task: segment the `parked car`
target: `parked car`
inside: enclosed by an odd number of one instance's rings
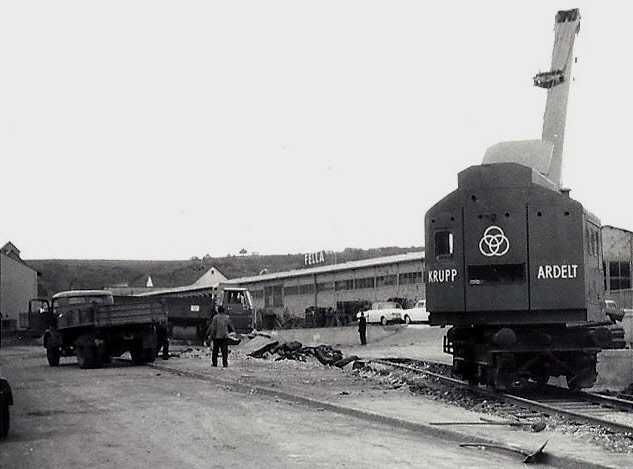
[[[370,310],[364,311],[364,314],[368,323],[378,323],[385,325],[389,322],[401,322],[403,319],[403,309],[400,303],[388,301],[373,302]],[[360,311],[357,315],[357,320],[360,316]]]
[[[404,317],[404,321],[407,325],[412,322],[429,322],[429,314],[426,308],[426,300],[419,300],[413,308],[407,309],[403,311]]]
[[[10,415],[9,406],[13,404],[13,399],[11,389],[9,384],[7,380],[3,378],[0,378],[0,439],[5,439],[8,435],[10,424]]]
[[[612,300],[605,300],[604,302],[605,310],[605,314],[614,322],[623,320],[625,314],[624,310],[620,308],[616,302]]]

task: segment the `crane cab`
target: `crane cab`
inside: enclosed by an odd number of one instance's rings
[[[597,281],[601,275],[601,251],[598,247],[599,222],[584,210],[582,205],[565,194],[542,185],[532,169],[515,163],[503,163],[470,167],[460,173],[458,189],[439,202],[427,213],[425,221],[427,254],[426,291],[431,324],[502,324],[559,323],[588,320],[588,310],[598,312],[603,299],[602,282]]]

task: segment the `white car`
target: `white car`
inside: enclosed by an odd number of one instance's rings
[[[403,310],[403,315],[404,321],[407,325],[412,322],[429,322],[429,314],[426,308],[426,300],[419,300],[413,308],[409,309]]]
[[[364,311],[364,314],[368,323],[378,323],[385,325],[389,322],[402,322],[404,317],[403,312],[404,311],[402,307],[399,303],[388,301],[381,301],[373,303],[370,310]],[[360,311],[357,315],[357,319],[360,318]]]

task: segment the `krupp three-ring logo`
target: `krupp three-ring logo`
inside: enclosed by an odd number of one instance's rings
[[[480,252],[486,257],[501,256],[505,255],[509,251],[510,244],[508,239],[501,228],[493,225],[486,229],[479,243]]]

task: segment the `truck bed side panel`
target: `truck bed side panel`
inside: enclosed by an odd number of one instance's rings
[[[160,323],[165,323],[167,320],[167,314],[161,302],[156,301],[114,305],[85,306],[59,309],[57,320],[57,329],[59,330],[80,327],[111,327],[137,324]]]

